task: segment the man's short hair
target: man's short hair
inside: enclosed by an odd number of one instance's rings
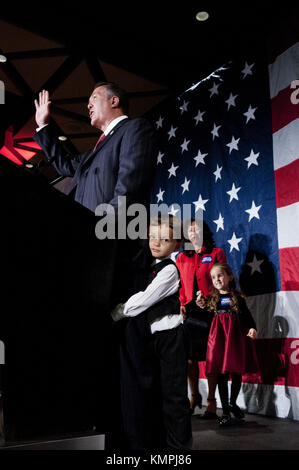
[[[119,99],[119,108],[121,108],[124,113],[124,114],[128,114],[129,104],[129,100],[128,93],[117,85],[116,83],[112,82],[101,81],[101,82],[96,83],[93,90],[101,86],[105,86],[106,90],[106,94],[108,99],[112,97],[113,96],[117,96]]]
[[[183,237],[182,236],[182,224],[181,220],[177,217],[176,217],[171,214],[163,214],[159,213],[158,215],[150,219],[150,221],[149,225],[152,226],[158,226],[165,225],[172,229],[173,233],[173,238],[179,241],[181,241]]]

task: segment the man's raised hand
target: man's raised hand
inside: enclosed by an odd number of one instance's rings
[[[46,90],[42,90],[39,94],[39,98],[38,100],[34,100],[36,111],[35,117],[36,121],[38,127],[41,127],[49,123],[50,119],[50,108],[51,102],[49,99],[49,92]]]

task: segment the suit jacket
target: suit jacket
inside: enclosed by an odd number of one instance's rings
[[[154,130],[149,122],[143,118],[126,119],[118,123],[98,146],[95,151],[90,151],[82,155],[72,155],[67,152],[64,146],[58,139],[59,134],[54,123],[52,122],[35,134],[33,138],[41,147],[48,158],[52,160],[55,167],[61,176],[73,177],[70,193],[75,200],[92,211],[101,203],[108,203],[112,205],[117,213],[118,196],[127,196],[127,205],[136,202],[146,204],[153,175],[156,147]]]

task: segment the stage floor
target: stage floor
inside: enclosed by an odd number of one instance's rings
[[[292,451],[299,450],[299,421],[295,421],[287,419],[276,418],[260,415],[246,414],[243,423],[225,428],[219,427],[218,420],[204,420],[198,417],[204,413],[205,406],[198,413],[192,416],[193,444],[193,450],[218,450],[222,451],[249,450],[257,450],[276,451],[285,450]],[[222,416],[222,410],[217,410],[217,415]]]
[[[224,428],[219,426],[218,420],[204,420],[199,417],[206,411],[204,406],[200,411],[196,408],[196,413],[192,417],[193,443],[192,451],[249,451],[253,450],[260,451],[299,451],[299,421],[252,414],[246,414],[243,423]],[[89,434],[78,436],[68,436],[20,442],[6,442],[0,438],[0,450],[46,450],[52,451],[55,450],[105,450],[105,436],[97,434]],[[222,410],[218,408],[217,412],[220,417],[222,414]]]

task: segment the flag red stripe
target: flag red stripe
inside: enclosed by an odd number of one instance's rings
[[[276,170],[274,174],[275,180],[276,196],[276,200],[277,208],[284,207],[291,204],[295,203],[299,201],[299,158],[293,162],[283,167]]]
[[[283,385],[288,386],[299,387],[299,338],[276,338],[272,339],[259,339],[255,340],[256,349],[260,371],[256,374],[247,374],[243,376],[243,382],[257,384]],[[199,362],[199,378],[206,378],[205,373],[205,362]]]
[[[280,268],[281,276],[281,291],[299,291],[299,277],[293,274],[298,273],[299,259],[299,247],[292,247],[286,248],[279,249]]]
[[[295,104],[299,98],[298,87],[292,88],[289,86],[284,89],[280,91],[276,97],[272,98],[271,102],[272,112],[272,132],[274,133],[282,128],[295,119],[299,118],[299,103]]]

